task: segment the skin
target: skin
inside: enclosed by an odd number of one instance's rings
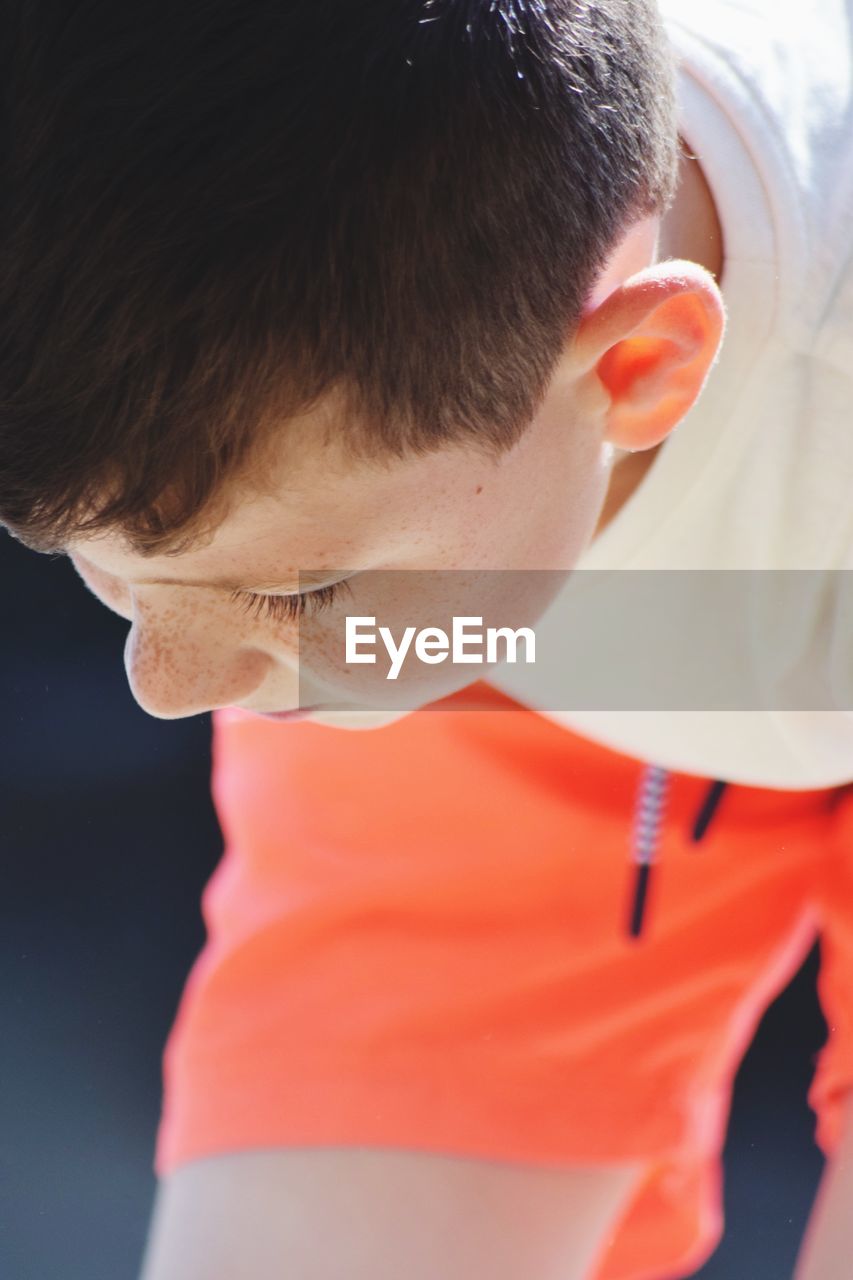
[[[294,626],[246,619],[220,587],[150,583],[153,578],[207,583],[226,575],[247,590],[276,580],[280,590],[296,590],[302,565],[339,577],[342,569],[570,569],[589,540],[604,529],[642,483],[663,443],[701,393],[721,340],[725,315],[718,286],[724,263],[723,232],[710,189],[697,160],[684,157],[676,203],[662,223],[638,223],[615,250],[595,290],[577,335],[564,351],[541,410],[517,448],[497,462],[461,449],[382,467],[352,467],[342,453],[312,451],[305,442],[314,420],[288,424],[277,491],[270,500],[248,492],[210,545],[177,558],[141,559],[128,554],[119,537],[75,543],[68,551],[83,579],[103,602],[132,622],[124,657],[131,689],[144,710],[166,720],[232,704],[260,711],[285,709],[298,701]],[[254,1275],[279,1275],[282,1255],[306,1269],[316,1261],[313,1242],[324,1237],[334,1188],[364,1186],[364,1169],[353,1179],[353,1161],[374,1160],[377,1204],[400,1186],[400,1160],[408,1160],[424,1184],[420,1201],[445,1215],[448,1177],[442,1162],[409,1154],[329,1150],[241,1153],[190,1164],[161,1187],[144,1280],[209,1275],[233,1251],[244,1270],[246,1240],[255,1240]],[[471,1205],[458,1185],[452,1188],[453,1207],[470,1232],[469,1250],[496,1275],[491,1221],[480,1231],[476,1211],[493,1179],[513,1178],[507,1209],[530,1203],[535,1228],[518,1243],[535,1251],[541,1275],[549,1258],[562,1276],[582,1276],[642,1170],[637,1165],[578,1167],[550,1173],[471,1161]],[[849,1229],[853,1154],[853,1103],[847,1103],[841,1148],[827,1168],[797,1268],[797,1280],[835,1280],[848,1274],[853,1240]],[[388,1258],[364,1257],[366,1272],[375,1280],[394,1273],[412,1239],[385,1231]],[[317,1230],[286,1235],[280,1206],[297,1195],[303,1213],[317,1214]],[[310,718],[349,727],[392,720],[321,711]],[[508,1275],[532,1274],[532,1256],[509,1260],[499,1240]],[[274,1211],[257,1222],[258,1198],[273,1192]],[[196,1223],[228,1225],[227,1238],[214,1238]],[[555,1202],[542,1197],[539,1181],[554,1177]],[[367,1193],[360,1218],[372,1223],[377,1206]],[[335,406],[329,402],[316,412],[334,422]],[[299,1261],[295,1253],[309,1241],[310,1257]],[[340,1274],[339,1256],[323,1274]],[[553,1230],[540,1220],[553,1210]],[[211,1213],[221,1198],[228,1212]],[[307,1184],[305,1161],[315,1179]]]
[[[796,1266],[794,1280],[846,1280],[850,1273],[850,1260],[853,1255],[853,1220],[850,1210],[853,1181],[853,1095],[845,1100],[840,1141],[831,1161],[826,1166]]]
[[[719,285],[721,281],[724,261],[724,247],[722,227],[710,187],[698,161],[685,152],[681,165],[676,218],[666,219],[662,225],[659,246],[659,258],[684,259],[705,265]],[[613,465],[608,490],[595,532],[596,536],[608,525],[639,486],[654,462],[661,446],[620,454]]]
[[[472,1280],[590,1280],[595,1259],[639,1178],[638,1166],[554,1168],[417,1151],[370,1148],[293,1148],[236,1152],[187,1162],[160,1184],[141,1280],[357,1280]]]
[[[724,308],[717,282],[721,260],[719,221],[698,163],[685,160],[676,204],[663,223],[647,219],[630,228],[599,279],[576,334],[565,346],[539,411],[517,446],[497,459],[456,445],[418,459],[354,465],[341,448],[312,445],[337,418],[332,399],[287,426],[265,493],[242,491],[210,543],[177,557],[143,558],[130,553],[118,533],[75,542],[67,549],[79,573],[99,599],[132,622],[124,660],[132,692],[143,710],[170,720],[230,705],[265,714],[311,705],[313,720],[352,728],[397,719],[394,711],[353,713],[340,708],[371,705],[377,669],[346,669],[330,638],[340,636],[343,615],[375,613],[397,631],[404,623],[435,624],[452,612],[481,615],[497,625],[532,625],[540,615],[593,536],[635,490],[658,448],[697,400],[711,368],[724,330]],[[249,591],[265,586],[279,595],[305,590],[304,572],[310,569],[320,583],[358,572],[337,606],[297,626],[294,621],[251,616],[218,580]],[[416,688],[399,683],[400,703],[411,709],[464,686],[484,670],[447,663],[415,672]],[[694,257],[655,262],[658,240],[668,253],[693,252]],[[471,571],[463,595],[451,598],[461,579],[448,571]],[[551,570],[548,593],[539,577],[516,570]],[[610,484],[619,450],[626,454]]]

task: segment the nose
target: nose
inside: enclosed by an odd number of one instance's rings
[[[124,651],[124,663],[132,694],[142,709],[158,719],[177,719],[248,700],[266,679],[275,661],[271,656],[257,649],[219,638],[201,628],[197,631],[165,632],[143,622],[135,621],[128,635]],[[277,691],[280,696],[288,692],[279,687]],[[294,688],[297,682],[295,673],[292,678]]]

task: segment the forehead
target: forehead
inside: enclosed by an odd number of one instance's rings
[[[440,538],[460,523],[461,497],[490,465],[481,455],[452,446],[426,456],[374,461],[355,460],[330,446],[268,453],[264,468],[229,493],[225,516],[207,539],[181,554],[144,556],[131,551],[118,533],[77,541],[68,547],[107,572],[138,583],[191,581],[206,585],[239,586],[249,581],[278,580],[370,565],[413,544]]]

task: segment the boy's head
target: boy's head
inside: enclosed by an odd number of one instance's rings
[[[0,522],[36,550],[68,550],[97,593],[134,621],[126,655],[134,693],[151,713],[172,717],[232,703],[267,711],[294,704],[293,622],[213,584],[293,592],[306,578],[376,568],[570,568],[590,536],[606,488],[609,444],[635,449],[658,444],[696,398],[719,342],[719,303],[702,271],[670,263],[651,269],[658,221],[673,198],[678,158],[671,57],[652,0],[299,0],[214,0],[202,7],[156,1],[136,9],[102,2],[69,11],[42,3],[7,6],[3,35],[5,100],[0,298]]]

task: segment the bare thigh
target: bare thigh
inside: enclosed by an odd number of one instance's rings
[[[294,1148],[233,1153],[191,1162],[165,1179],[159,1187],[141,1280],[467,1280],[484,1275],[493,1280],[584,1280],[643,1170],[640,1164],[551,1169],[419,1152],[357,1148]]]

